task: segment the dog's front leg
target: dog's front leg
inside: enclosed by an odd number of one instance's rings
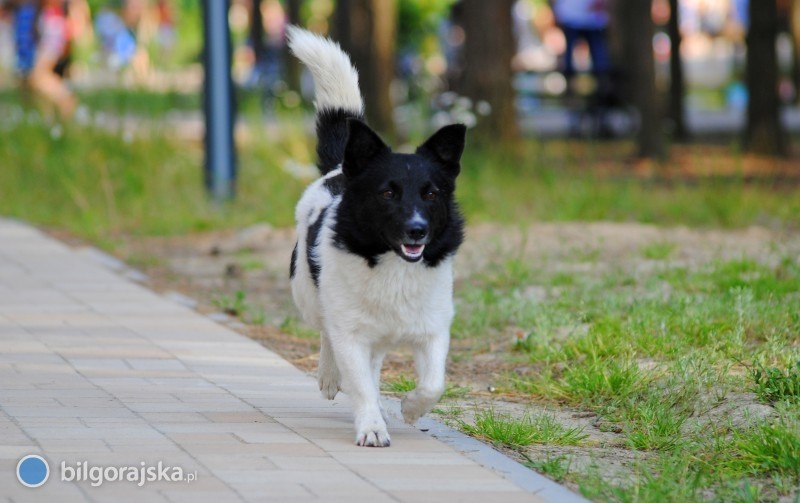
[[[374,378],[374,371],[371,351],[368,345],[354,341],[348,338],[335,339],[335,334],[331,333],[331,341],[342,382],[342,389],[353,401],[356,436],[356,444],[360,446],[381,447],[386,447],[390,445],[390,439],[385,422],[380,409],[380,395],[379,388]]]
[[[425,340],[416,344],[414,348],[414,355],[418,382],[416,388],[410,392],[402,399],[401,408],[405,422],[412,425],[423,415],[429,412],[436,404],[443,394],[445,387],[445,369],[447,353],[449,348],[449,332],[436,334]]]

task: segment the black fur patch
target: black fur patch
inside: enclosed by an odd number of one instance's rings
[[[336,196],[341,194],[344,192],[346,185],[346,179],[343,173],[325,180],[324,185],[331,195]]]
[[[416,210],[430,225],[430,239],[423,252],[422,260],[425,265],[434,267],[456,252],[463,240],[464,222],[454,198],[455,183],[453,172],[439,162],[420,154],[402,154],[386,153],[364,169],[359,175],[348,181],[347,190],[343,193],[334,228],[336,246],[363,257],[370,267],[377,265],[380,255],[393,251],[397,253],[405,235],[405,224]],[[436,192],[435,200],[429,201],[423,196],[432,190]],[[394,195],[392,199],[385,199],[383,195],[389,189]]]
[[[315,286],[319,287],[319,278],[321,267],[317,260],[314,257],[314,251],[317,245],[317,240],[328,208],[324,208],[316,220],[309,226],[307,235],[306,248],[306,256],[310,272]]]
[[[297,254],[298,256],[297,242],[294,246],[291,256],[290,269],[290,279],[294,279],[296,272]]]
[[[352,118],[363,119],[363,115],[354,112],[341,109],[323,109],[317,113],[316,123],[317,141],[317,152],[320,170],[323,175],[335,169],[343,161],[345,147],[348,137],[347,120]]]

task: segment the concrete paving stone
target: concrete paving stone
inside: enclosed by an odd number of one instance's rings
[[[82,373],[88,370],[123,370],[127,371],[131,370],[131,367],[127,365],[126,361],[122,359],[110,358],[83,358],[69,357],[67,362]]]
[[[322,419],[316,418],[280,418],[280,422],[296,431],[304,429],[311,430],[317,430],[330,428],[335,430],[344,429],[350,429],[354,427],[349,415],[340,414],[339,417]]]
[[[64,376],[70,374],[75,374],[75,370],[68,364],[59,358],[60,361],[55,361],[47,363],[31,362],[20,362],[11,364],[12,368],[19,374],[35,374],[40,380],[43,374],[58,375],[59,379]]]
[[[370,450],[364,451],[363,449],[345,452],[341,451],[331,453],[332,458],[339,462],[349,466],[354,465],[390,465],[394,466],[415,465],[423,465],[435,472],[434,466],[472,466],[473,462],[469,459],[454,452],[449,452],[433,453],[429,452],[422,455],[416,452],[397,453],[393,454],[374,453]]]
[[[96,417],[80,418],[80,423],[89,428],[133,428],[146,429],[151,427],[150,423],[143,420],[137,416],[120,418],[112,417]]]
[[[266,421],[262,423],[254,423],[252,428],[244,428],[241,423],[215,423],[203,422],[181,423],[177,422],[153,423],[158,430],[164,433],[215,434],[236,434],[244,443],[257,443],[272,442],[277,436],[282,435],[291,434],[291,430],[277,423]],[[295,436],[298,440],[306,441],[300,437]]]
[[[409,452],[417,453],[421,456],[425,456],[429,453],[441,453],[452,452],[452,450],[444,444],[427,442],[428,438],[424,437],[411,439],[401,439],[398,434],[398,430],[389,428],[389,432],[392,439],[391,449],[398,454]],[[361,449],[354,444],[355,433],[353,430],[351,435],[345,435],[341,438],[337,439],[321,439],[316,443],[329,452],[335,457],[339,452],[351,452]]]
[[[69,453],[77,455],[85,453],[91,454],[98,453],[108,453],[113,451],[103,440],[91,439],[62,438],[54,439],[39,439],[39,445],[42,451],[53,457],[58,457],[57,454],[64,453]]]
[[[107,397],[112,397],[107,392],[91,387],[86,388],[70,389],[47,389],[33,388],[24,390],[16,389],[4,389],[0,388],[0,402],[5,401],[13,401],[16,403],[27,398],[46,398],[55,399]]]
[[[75,305],[71,309],[56,313],[50,312],[46,306],[39,306],[27,312],[17,311],[4,314],[8,319],[28,331],[33,331],[39,329],[49,328],[70,327],[69,319],[83,319],[84,317],[90,319],[99,316],[83,306]],[[1,310],[0,315],[4,315]]]
[[[189,391],[193,393],[208,392],[217,392],[221,393],[224,391],[204,378],[196,374],[191,376],[168,378],[153,377],[148,379],[148,383],[156,387],[160,391],[172,393],[179,392],[185,392]]]
[[[81,428],[73,427],[45,427],[29,426],[25,425],[24,428],[25,433],[33,438],[44,440],[69,438],[78,439],[86,439],[105,440],[124,437],[123,438],[141,443],[145,441],[157,440],[161,435],[158,431],[150,428],[119,428],[115,426],[105,428],[99,427],[85,427]]]
[[[209,420],[206,415],[193,412],[187,412],[165,413],[156,412],[152,413],[140,413],[139,416],[144,420],[151,424],[158,425],[165,423],[175,423],[181,425],[199,423],[206,424]]]
[[[57,406],[64,405],[55,398],[38,396],[27,396],[14,399],[15,404],[27,406]]]
[[[506,491],[497,491],[499,492],[485,491],[471,493],[464,491],[424,491],[401,490],[388,492],[395,501],[419,503],[440,503],[445,502],[474,503],[483,503],[496,501],[504,503],[526,503],[539,502],[544,503],[545,500],[541,499],[530,493],[513,493]]]
[[[59,355],[51,353],[27,352],[18,352],[20,353],[8,354],[0,354],[0,362],[10,362],[18,366],[26,364],[50,364],[56,366],[65,366],[66,364],[64,360]]]
[[[52,472],[47,483],[40,487],[33,489],[25,487],[16,480],[16,477],[12,480],[0,485],[0,490],[4,496],[8,497],[9,501],[16,502],[28,502],[32,501],[70,503],[85,503],[89,498],[83,491],[74,484],[73,484],[54,479]],[[4,473],[14,473],[16,464],[9,470],[4,470]]]
[[[257,470],[218,470],[213,473],[243,492],[241,488],[245,487],[249,484],[262,484],[262,488],[277,486],[284,483],[297,484],[301,485],[317,496],[351,495],[356,494],[360,497],[382,497],[382,492],[367,481],[344,469],[340,471],[330,471],[310,472],[306,470],[274,470],[261,473]]]
[[[415,465],[408,464],[400,465],[372,464],[374,463],[350,465],[351,469],[366,479],[375,480],[386,477],[419,481],[438,480],[464,479],[467,481],[485,478],[485,469],[475,464],[463,465],[427,465],[424,457],[419,459],[419,463]]]
[[[191,404],[189,404],[173,400],[174,401],[162,402],[128,401],[125,402],[127,407],[132,411],[137,413],[168,412],[198,412],[196,407]]]
[[[467,479],[459,477],[420,478],[414,477],[404,477],[398,476],[388,469],[383,475],[371,477],[370,482],[381,489],[388,492],[395,491],[444,492],[463,492],[470,493],[493,492],[502,492],[517,493],[520,489],[498,476],[492,478],[484,475],[477,479]]]
[[[170,432],[166,435],[172,440],[178,444],[183,445],[191,444],[192,445],[210,444],[231,445],[243,445],[242,440],[231,433],[218,433],[196,432],[190,433],[174,432]]]
[[[171,355],[156,347],[138,343],[109,345],[101,341],[92,341],[88,344],[99,344],[95,347],[65,347],[61,345],[50,345],[51,349],[66,358],[96,358],[100,357],[105,358],[134,359],[162,359],[171,358]]]
[[[145,484],[145,487],[139,487],[133,482],[122,481],[106,482],[98,487],[92,487],[90,481],[64,483],[79,487],[81,491],[85,494],[88,501],[94,501],[98,502],[111,501],[115,503],[141,503],[143,500],[143,491],[147,494],[146,502],[163,503],[170,501],[158,491],[169,485],[178,484],[171,482],[162,482]]]
[[[4,439],[3,444],[5,445],[0,445],[0,473],[1,471],[4,477],[6,474],[13,473],[17,462],[23,457],[28,454],[35,453],[39,451],[38,445],[29,440],[25,443],[21,443],[17,445],[6,443]],[[2,487],[1,482],[0,487]]]
[[[214,474],[218,476],[223,472],[255,472],[277,470],[277,465],[267,458],[263,456],[244,456],[232,453],[228,455],[212,456],[207,455],[202,457],[201,461],[204,466]],[[234,483],[240,481],[233,478],[220,477],[230,483]]]
[[[95,417],[135,417],[129,409],[121,407],[70,407],[48,406],[37,407],[35,406],[24,406],[8,405],[3,407],[8,415],[20,418],[33,417],[49,417],[53,418],[60,417],[88,418]]]
[[[73,428],[84,427],[85,425],[81,419],[77,418],[57,417],[59,418],[43,417],[26,417],[24,421],[24,426],[47,426],[65,428]]]
[[[210,421],[222,423],[234,423],[269,422],[275,422],[271,417],[258,411],[245,411],[241,412],[208,412],[203,415]]]
[[[57,375],[39,375],[35,376],[35,380],[30,380],[30,383],[34,385],[37,389],[48,390],[70,390],[88,388],[90,385],[84,377],[79,375],[74,372]]]
[[[124,360],[132,369],[139,370],[179,370],[188,371],[185,365],[179,361],[169,358],[128,358]]]
[[[259,432],[236,431],[236,436],[240,438],[244,443],[253,444],[267,445],[274,444],[299,443],[307,443],[306,437],[299,434],[288,429],[281,431]]]
[[[200,457],[211,454],[235,454],[239,453],[272,456],[276,455],[308,457],[330,457],[328,453],[317,445],[309,441],[298,436],[288,436],[283,442],[278,442],[267,444],[242,444],[241,446],[229,445],[212,444],[185,446],[188,451]]]
[[[115,397],[107,395],[106,396],[84,397],[79,397],[59,396],[54,400],[64,407],[121,407],[121,402]]]
[[[305,470],[309,472],[324,471],[338,471],[344,469],[344,465],[335,459],[321,456],[315,457],[277,455],[267,454],[267,458],[278,468],[288,470]]]
[[[176,456],[186,456],[185,450],[166,437],[156,437],[148,439],[144,442],[139,438],[118,436],[120,437],[108,436],[102,440],[117,459],[121,455],[130,457],[141,460],[146,458],[165,459]]]
[[[0,341],[4,345],[2,354],[0,357],[5,358],[12,355],[39,354],[51,353],[51,349],[46,345],[39,341],[32,339],[30,333],[24,332],[20,332],[18,339],[12,340],[10,336],[0,333]]]
[[[235,489],[242,501],[254,502],[284,502],[307,501],[313,501],[318,499],[311,492],[300,484],[283,481],[277,484],[269,484],[264,482],[244,483],[240,483],[236,485]]]

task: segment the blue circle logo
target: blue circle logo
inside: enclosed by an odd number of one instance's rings
[[[21,484],[27,487],[33,488],[41,486],[48,480],[50,472],[48,463],[44,458],[38,455],[29,455],[22,458],[17,465],[17,477]]]

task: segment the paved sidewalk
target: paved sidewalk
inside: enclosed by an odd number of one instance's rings
[[[255,342],[175,302],[154,293],[98,262],[89,252],[72,249],[27,226],[0,218],[0,501],[214,501],[448,501],[545,501],[447,445],[393,418],[389,426],[393,443],[389,449],[356,448],[347,399],[330,402],[321,398],[315,380]],[[93,467],[176,467],[197,477],[193,482],[154,481],[139,487],[135,481],[106,482],[94,488],[91,481],[61,481],[61,467],[82,468],[82,461]],[[27,454],[41,454],[50,464],[50,479],[39,488],[26,488],[16,479],[16,463]],[[556,486],[542,493],[570,498],[571,494]]]

